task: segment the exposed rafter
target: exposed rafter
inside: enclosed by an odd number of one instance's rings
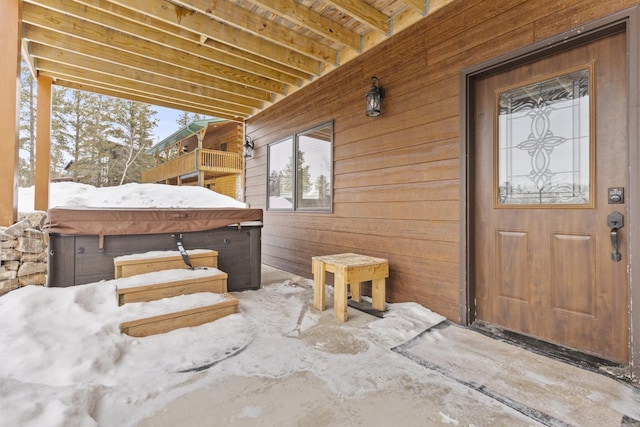
[[[52,78],[57,85],[233,120],[242,121],[364,52],[401,29],[395,20],[405,27],[426,15],[426,0],[54,0],[23,0],[23,53],[35,72]],[[454,0],[435,0],[439,8]]]

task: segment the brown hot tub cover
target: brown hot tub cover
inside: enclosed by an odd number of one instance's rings
[[[63,207],[49,209],[45,229],[52,233],[79,235],[99,235],[101,243],[104,236],[113,235],[155,234],[160,233],[185,232],[210,230],[230,225],[263,220],[263,209],[237,208],[107,208]]]

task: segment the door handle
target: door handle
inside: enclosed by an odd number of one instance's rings
[[[624,226],[624,217],[620,212],[614,211],[609,214],[607,218],[607,224],[611,229],[610,233],[611,243],[613,248],[612,252],[611,257],[614,262],[619,262],[621,259],[621,255],[618,249],[618,230]]]

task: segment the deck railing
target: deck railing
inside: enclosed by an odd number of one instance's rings
[[[242,173],[242,159],[241,154],[222,151],[203,149],[198,150],[185,154],[177,158],[158,165],[142,173],[141,181],[145,183],[162,182],[182,176],[189,175],[201,171],[205,172],[208,176],[221,176]]]
[[[199,170],[213,172],[232,174],[242,173],[242,157],[237,153],[202,149],[198,151],[198,160]]]

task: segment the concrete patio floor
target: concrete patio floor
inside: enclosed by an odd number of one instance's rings
[[[640,426],[640,389],[634,385],[604,374],[587,370],[491,339],[485,335],[451,324],[449,332],[435,331],[421,334],[417,341],[389,348],[383,362],[396,373],[396,381],[377,383],[374,371],[371,377],[371,387],[366,392],[353,396],[336,393],[325,379],[309,370],[281,377],[264,375],[226,377],[177,398],[162,410],[139,423],[140,427],[191,426],[423,426]],[[335,320],[328,298],[329,309],[320,314],[320,320],[314,330],[314,339],[320,339],[349,356],[350,370],[369,370],[359,357],[360,349],[339,330],[345,327]],[[298,278],[285,272],[264,265],[262,287]],[[349,328],[366,328],[378,319],[349,307]],[[453,350],[465,344],[479,353],[467,360]],[[449,340],[442,352],[432,352],[443,339]],[[309,306],[312,311],[313,290],[308,290]],[[306,357],[292,352],[291,357]]]

